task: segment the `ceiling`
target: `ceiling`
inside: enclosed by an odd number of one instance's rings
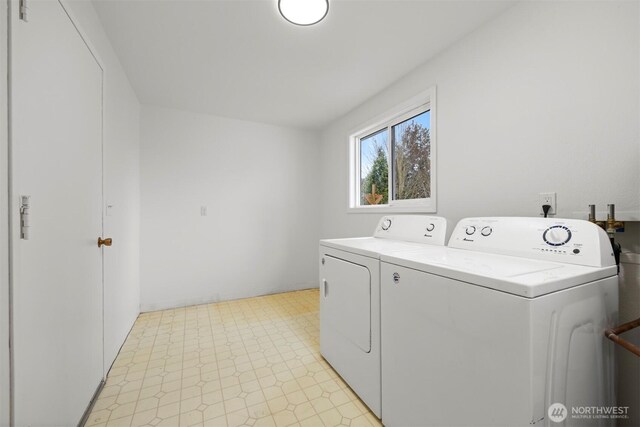
[[[294,26],[279,16],[276,0],[151,0],[94,0],[95,7],[117,54],[141,103],[304,129],[320,129],[349,111],[462,37],[509,7],[513,1],[470,0],[385,0],[330,0],[330,10],[324,21],[311,27]]]

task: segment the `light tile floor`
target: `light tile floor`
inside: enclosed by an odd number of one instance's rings
[[[377,419],[324,360],[319,353],[319,290],[306,290],[274,295],[141,314],[121,350],[107,378],[106,384],[95,405],[86,425],[91,426],[289,426],[380,426]]]

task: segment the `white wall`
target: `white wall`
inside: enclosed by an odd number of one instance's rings
[[[530,216],[539,213],[538,192],[556,191],[559,216],[586,217],[587,205],[595,202],[603,212],[607,203],[615,203],[619,213],[640,220],[639,39],[639,2],[527,2],[516,5],[494,20],[460,41],[327,128],[322,135],[322,168],[323,172],[322,237],[370,235],[380,215],[346,213],[348,183],[347,136],[362,124],[434,84],[437,88],[438,162],[438,214],[446,217],[453,223],[465,216],[511,215]]]
[[[104,197],[107,204],[113,205],[110,216],[105,217],[104,235],[113,238],[113,246],[104,250],[104,308],[105,374],[109,369],[135,320],[139,313],[140,290],[139,261],[140,188],[139,183],[139,124],[140,106],[136,96],[106,35],[91,2],[80,0],[67,0],[65,2],[88,41],[101,60],[104,68],[104,95],[105,99],[104,124]]]
[[[319,199],[320,189],[319,146],[316,134],[268,125],[180,111],[143,106],[141,117],[141,191],[142,199],[141,232],[141,273],[142,283],[141,306],[143,311],[286,291],[317,286],[316,256],[319,225]],[[207,216],[200,216],[201,206],[207,206]]]

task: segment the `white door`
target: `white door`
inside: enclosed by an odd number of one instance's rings
[[[28,22],[19,19],[18,1],[11,2],[11,116],[13,232],[13,294],[14,384],[13,397],[15,425],[77,425],[103,377],[102,254],[96,243],[102,229],[102,70],[61,4],[50,0],[29,0],[28,5]],[[30,240],[21,240],[19,236],[19,219],[16,215],[21,195],[30,195]]]

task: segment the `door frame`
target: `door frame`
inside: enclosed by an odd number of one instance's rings
[[[0,249],[0,395],[0,426],[8,426],[11,421],[11,366],[10,359],[11,355],[9,346],[10,334],[10,310],[9,299],[10,295],[9,286],[10,281],[9,266],[9,201],[8,197],[9,187],[9,149],[8,142],[9,134],[8,127],[9,121],[8,98],[9,84],[8,86],[9,32],[8,25],[10,2],[7,0],[0,3],[0,73],[4,90],[0,90],[0,129],[4,129],[0,136],[0,209],[0,240],[1,244]]]
[[[0,330],[0,337],[8,336],[8,346],[0,345],[0,388],[0,426],[14,426],[14,421],[13,340],[13,298],[12,290],[19,282],[19,275],[15,268],[19,260],[19,253],[16,249],[16,241],[19,241],[20,231],[20,220],[19,215],[20,199],[12,166],[17,163],[17,151],[12,149],[15,143],[12,137],[12,90],[11,61],[12,13],[17,13],[19,9],[19,0],[4,0],[5,5],[0,12],[0,20],[6,21],[6,27],[0,26],[2,34],[0,41],[6,48],[6,52],[0,49],[0,53],[4,58],[0,62],[0,72],[6,76],[6,90],[0,98],[0,124],[6,123],[7,133],[0,135],[0,150],[7,154],[6,161],[0,161],[0,196],[1,212],[7,214],[7,221],[0,224],[0,242],[6,236],[7,246],[0,247],[0,304],[0,315],[8,317],[8,328]],[[91,54],[101,71],[101,198],[101,232],[104,236],[105,220],[105,95],[105,69],[104,64],[96,49],[73,12],[69,0],[57,0],[83,42]],[[103,385],[106,374],[104,367],[104,249],[101,254],[102,344],[102,380],[85,413],[79,421],[82,423]]]

